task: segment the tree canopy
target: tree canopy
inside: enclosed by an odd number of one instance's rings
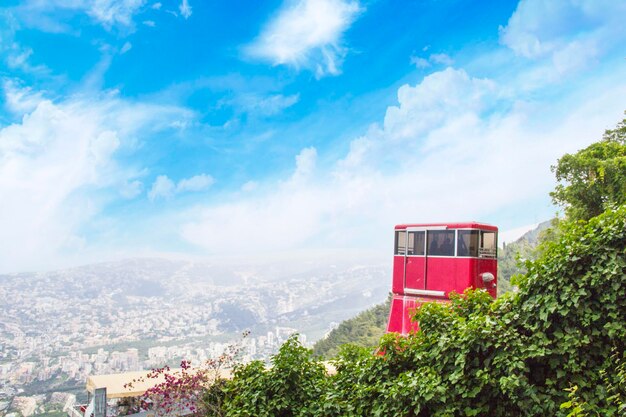
[[[568,218],[572,220],[587,220],[600,214],[610,207],[626,203],[626,118],[617,124],[615,129],[605,131],[603,139],[574,154],[565,154],[552,169],[556,176],[558,183],[554,191],[550,194],[554,203],[563,207]]]

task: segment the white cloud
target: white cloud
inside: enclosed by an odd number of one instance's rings
[[[454,62],[452,58],[446,54],[444,53],[440,53],[436,54],[431,54],[429,60],[434,63],[443,65],[448,66],[452,65]]]
[[[4,10],[0,9],[0,55],[6,66],[13,70],[20,70],[24,72],[40,76],[49,74],[50,70],[44,65],[33,65],[29,62],[34,52],[31,48],[23,46],[16,40],[15,35],[20,26],[16,17],[8,10]]]
[[[151,189],[148,194],[149,201],[153,201],[160,198],[167,199],[171,198],[178,193],[203,191],[209,188],[215,181],[213,177],[207,174],[200,174],[195,176],[181,180],[176,184],[166,175],[159,175],[154,182]]]
[[[141,23],[143,23],[143,25],[150,27],[155,27],[156,25],[156,23],[154,21],[150,20],[145,20]]]
[[[276,94],[265,96],[254,93],[250,93],[246,94],[241,94],[232,99],[228,103],[234,106],[243,112],[250,113],[262,116],[270,116],[281,113],[285,109],[291,107],[299,101],[299,94],[288,95]]]
[[[124,44],[120,50],[120,54],[124,54],[131,50],[132,48],[132,44],[128,41],[124,43]]]
[[[500,41],[518,55],[531,59],[550,58],[560,74],[581,68],[594,61],[613,48],[621,46],[626,38],[626,27],[623,22],[626,11],[626,3],[622,1],[606,0],[555,0],[551,1],[535,0],[521,0],[506,27],[500,27]]]
[[[361,9],[357,1],[333,0],[299,0],[286,2],[273,19],[268,23],[259,36],[247,49],[247,53],[253,57],[268,61],[275,65],[285,64],[298,68],[304,67],[314,71],[318,77],[339,74],[341,65],[346,53],[346,49],[342,43],[342,36],[356,18]]]
[[[52,266],[68,260],[68,252],[77,254],[76,242],[84,242],[88,247],[92,242],[82,234],[82,228],[91,223],[105,205],[128,183],[132,184],[137,174],[133,168],[119,166],[115,158],[119,150],[128,146],[128,142],[166,127],[171,120],[190,116],[188,112],[179,108],[127,102],[111,94],[103,94],[88,100],[82,97],[72,97],[58,103],[44,99],[40,93],[16,87],[16,82],[9,87],[5,83],[5,94],[11,96],[11,107],[14,112],[24,111],[22,120],[0,129],[0,221],[0,264],[3,270],[21,270]]]
[[[187,179],[184,179],[178,182],[176,189],[177,192],[196,192],[205,190],[209,188],[215,181],[213,177],[209,175],[205,174],[200,174]]]
[[[299,183],[305,181],[311,177],[315,169],[316,164],[317,160],[317,152],[315,148],[311,147],[302,149],[300,153],[296,156],[296,168],[292,176],[291,181],[293,183]]]
[[[297,155],[293,173],[283,181],[265,183],[253,194],[234,193],[215,205],[194,208],[183,215],[189,220],[181,226],[181,237],[211,253],[250,253],[343,247],[388,249],[393,225],[404,222],[467,220],[489,221],[494,213],[511,210],[532,200],[545,199],[553,184],[549,167],[563,153],[573,151],[600,137],[603,130],[615,123],[621,113],[626,87],[624,83],[566,111],[566,104],[508,102],[497,112],[490,111],[494,102],[501,100],[496,81],[471,77],[466,71],[449,69],[426,76],[420,84],[398,88],[398,105],[388,107],[383,125],[370,128],[367,134],[352,141],[349,152],[329,170],[316,170],[317,151],[313,148],[305,148]],[[600,86],[588,86],[589,90],[598,91]],[[560,108],[559,112],[549,112],[552,106]],[[570,99],[563,96],[563,103],[569,103]]]
[[[421,57],[414,56],[410,56],[410,63],[414,65],[419,69],[422,69],[427,68],[431,66],[430,62],[426,59]]]
[[[180,14],[186,19],[188,19],[192,14],[192,9],[190,5],[189,4],[188,0],[182,0],[182,1],[179,7]]]
[[[104,26],[110,28],[115,25],[130,26],[132,25],[132,16],[139,11],[141,7],[145,4],[145,0],[96,0],[88,3],[87,10],[87,14],[89,15]]]
[[[33,111],[37,106],[37,105],[43,101],[43,95],[41,92],[35,91],[28,87],[20,87],[15,80],[5,80],[3,87],[5,99],[5,108],[12,113],[21,115]]]
[[[123,183],[120,188],[120,195],[127,199],[132,199],[138,196],[142,193],[143,187],[143,183],[137,179],[132,181]]]
[[[133,17],[140,12],[145,4],[145,0],[50,0],[43,1],[35,0],[28,0],[14,9],[22,21],[28,26],[33,26],[48,32],[68,32],[72,29],[63,21],[61,16],[67,16],[67,12],[84,13],[91,17],[95,23],[99,24],[109,30],[114,27],[127,28],[133,28]]]
[[[387,109],[384,121],[385,132],[395,139],[406,138],[413,138],[417,135],[421,135],[438,126],[443,125],[451,118],[455,118],[466,113],[479,114],[486,107],[487,103],[493,101],[495,90],[495,84],[490,80],[471,78],[465,71],[448,68],[444,70],[428,75],[423,82],[415,86],[404,85],[398,89],[398,106],[392,106]]]
[[[153,184],[151,189],[148,193],[148,198],[153,201],[159,198],[170,198],[175,194],[176,188],[174,182],[165,175],[159,175]]]
[[[257,181],[248,181],[242,185],[241,190],[242,192],[247,193],[253,192],[253,191],[257,189],[259,185]]]
[[[150,7],[155,10],[160,10],[162,6],[162,3],[158,2],[155,3]]]
[[[414,65],[419,69],[423,69],[431,67],[433,64],[437,65],[450,66],[454,64],[454,60],[448,55],[444,53],[435,53],[437,54],[432,54],[427,58],[416,56],[410,56],[410,63]]]
[[[325,205],[332,206],[332,202],[319,200],[316,192],[311,192],[303,185],[315,169],[316,152],[315,148],[305,148],[296,157],[296,167],[290,179],[272,187],[276,192],[252,198],[229,202],[212,207],[202,208],[193,214],[196,219],[183,225],[181,232],[183,238],[212,252],[228,253],[244,251],[261,252],[300,245],[313,234],[321,230],[316,230],[321,220],[319,207]],[[242,248],[241,236],[246,236],[246,248]],[[255,184],[249,188],[257,188]]]

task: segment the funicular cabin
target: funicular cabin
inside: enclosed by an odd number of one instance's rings
[[[446,302],[451,292],[462,293],[468,288],[485,288],[494,299],[497,293],[497,227],[472,221],[471,223],[405,224],[395,226],[395,241],[393,267],[392,290],[393,296],[387,329],[387,332],[395,332],[405,334],[418,329],[417,323],[411,322],[410,313],[420,304],[427,301],[437,301]]]

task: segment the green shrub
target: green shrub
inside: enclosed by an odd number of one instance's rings
[[[225,387],[226,396],[224,406],[228,416],[265,417],[290,417],[310,415],[309,409],[326,389],[327,381],[325,368],[323,364],[312,359],[312,352],[300,345],[296,334],[287,340],[281,347],[278,354],[272,357],[272,366],[267,368],[263,362],[255,361],[235,368],[233,380]]]

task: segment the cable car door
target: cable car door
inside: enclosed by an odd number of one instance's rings
[[[410,294],[411,290],[426,290],[426,285],[425,273],[426,269],[426,260],[425,251],[426,231],[422,229],[407,228],[407,247],[405,259],[405,291]]]

